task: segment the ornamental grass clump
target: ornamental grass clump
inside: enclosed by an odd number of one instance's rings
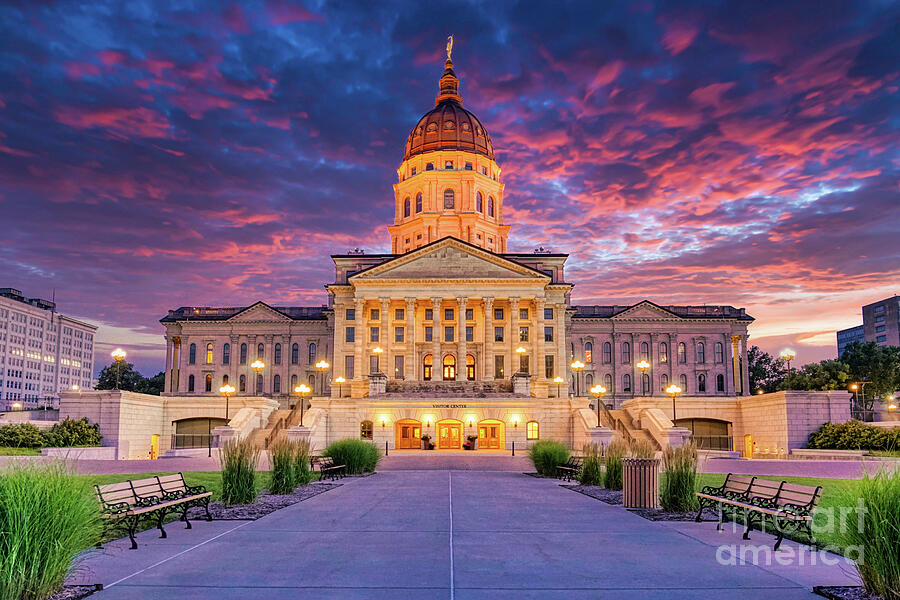
[[[60,589],[72,567],[72,560],[82,551],[96,544],[100,539],[102,528],[99,506],[91,486],[85,479],[73,477],[62,462],[42,465],[18,464],[0,472],[0,598],[7,600],[43,600]]]
[[[361,440],[349,438],[337,441],[329,445],[323,452],[324,456],[333,458],[335,464],[344,464],[348,474],[360,474],[374,471],[379,461],[381,455],[378,449],[374,444]]]
[[[839,542],[856,561],[859,574],[867,591],[886,600],[900,600],[900,502],[900,471],[883,469],[874,475],[866,475],[859,483],[851,497],[844,498],[840,505],[857,506],[860,502],[863,510],[856,509],[838,533]]]
[[[233,439],[226,442],[220,450],[219,457],[222,479],[222,502],[227,506],[252,503],[257,497],[255,482],[259,456],[259,450],[251,443],[249,438],[239,440]]]
[[[299,440],[294,443],[293,460],[294,464],[293,468],[294,482],[295,487],[307,485],[314,479],[314,475],[311,469],[310,461],[311,451],[309,440]]]
[[[579,483],[583,485],[596,486],[602,485],[603,480],[602,461],[601,452],[597,443],[588,443],[583,446],[583,457],[582,470],[579,476]]]
[[[615,440],[606,447],[605,458],[605,472],[603,485],[608,489],[613,490],[622,490],[623,486],[623,459],[628,455],[628,444],[621,440]]]
[[[628,455],[632,458],[648,459],[655,458],[656,454],[656,450],[652,443],[645,439],[639,439],[630,441]]]
[[[549,440],[535,442],[529,451],[529,457],[538,473],[545,476],[555,476],[557,466],[561,465],[567,462],[570,456],[570,451],[560,442]]]
[[[269,487],[269,493],[278,495],[287,494],[292,493],[296,486],[295,463],[295,443],[284,439],[281,439],[272,444],[269,449],[272,470],[271,475],[271,481]]]
[[[661,487],[660,501],[663,509],[669,512],[687,512],[697,510],[698,502],[695,494],[698,483],[698,454],[696,445],[692,442],[679,446],[668,446],[663,452],[663,464],[664,476]]]

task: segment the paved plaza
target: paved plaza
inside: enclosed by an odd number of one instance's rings
[[[781,600],[812,599],[811,586],[857,583],[851,568],[844,566],[756,566],[737,559],[717,546],[741,543],[738,532],[716,532],[714,523],[656,523],[558,486],[558,482],[507,471],[383,470],[372,477],[345,479],[343,486],[255,521],[196,522],[193,531],[171,523],[168,539],[160,540],[154,530],[139,534],[140,550],[132,551],[120,540],[83,555],[72,583],[104,583],[105,589],[93,596],[99,600],[167,598],[218,599],[359,598],[374,599],[615,598],[695,598],[736,600],[777,597]],[[752,543],[771,546],[771,536],[756,533]],[[785,542],[782,553],[796,551],[797,545]]]

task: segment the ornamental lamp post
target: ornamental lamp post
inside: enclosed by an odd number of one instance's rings
[[[792,371],[791,370],[791,361],[796,357],[796,353],[791,349],[785,349],[780,353],[779,357],[781,360],[787,363],[788,372]]]
[[[342,384],[346,381],[344,377],[339,376],[333,381],[339,385],[339,398],[342,397]]]
[[[594,396],[597,407],[597,426],[600,427],[601,425],[601,419],[600,415],[601,411],[600,406],[601,398],[608,390],[602,385],[598,384],[590,388],[590,393]]]
[[[320,391],[321,395],[324,395],[325,389],[325,372],[329,369],[330,365],[327,361],[323,359],[315,363],[315,367],[321,374],[321,386]]]
[[[226,422],[230,421],[229,420],[229,401],[230,395],[235,392],[235,387],[227,383],[219,388],[220,393],[225,396],[226,402]]]
[[[515,351],[519,357],[519,366],[518,373],[525,373],[522,367],[523,365],[523,357],[525,357],[527,353],[527,349],[520,345]]]
[[[579,374],[584,368],[586,364],[579,360],[575,360],[570,364],[570,368],[575,372],[575,396],[578,397],[579,395]]]
[[[673,425],[675,424],[676,416],[676,398],[682,391],[679,385],[671,384],[664,391],[672,398],[673,414]]]
[[[115,389],[118,390],[120,382],[120,368],[122,363],[126,357],[126,353],[122,348],[117,348],[110,354],[115,361],[116,365],[116,382]]]
[[[565,381],[562,377],[558,376],[556,376],[553,380],[554,384],[555,382],[557,386],[557,398],[560,398],[560,388],[561,384]]]
[[[381,373],[380,368],[380,356],[384,351],[380,346],[376,346],[372,351],[372,352],[375,357],[375,373]]]
[[[305,399],[306,395],[312,391],[310,387],[302,383],[294,388],[294,392],[299,396],[300,400],[300,426],[303,427],[304,415]]]
[[[636,363],[635,367],[642,372],[642,395],[644,394],[643,377],[650,368],[651,364],[645,359],[643,359],[637,363]],[[648,384],[648,392],[650,391],[650,387]]]
[[[258,358],[250,364],[250,368],[254,371],[256,375],[256,379],[255,386],[257,394],[262,394],[262,384],[260,376],[266,365],[261,359]]]

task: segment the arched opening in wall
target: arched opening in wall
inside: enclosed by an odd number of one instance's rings
[[[467,353],[466,358],[466,379],[469,381],[475,381],[475,359],[473,355]]]
[[[585,391],[586,390],[590,390],[593,385],[593,375],[591,374],[586,374],[584,380]]]
[[[649,344],[646,342],[640,342],[640,356],[642,360],[649,360]]]
[[[421,449],[421,422],[413,419],[401,419],[395,423],[395,448],[400,449]]]
[[[262,360],[264,356],[264,344],[260,342],[257,346],[257,354],[256,358],[260,360]]]
[[[195,390],[195,377],[192,373],[188,378],[188,392],[194,392]]]
[[[189,364],[193,365],[194,364],[196,363],[196,344],[192,343],[189,346]]]
[[[478,426],[478,449],[500,449],[505,448],[505,426],[503,422],[495,419],[487,419],[480,422]]]
[[[293,390],[297,387],[298,383],[298,377],[296,374],[292,375],[291,374],[290,384],[290,388],[289,392],[293,392]]]
[[[204,391],[208,393],[212,391],[212,374],[207,373],[205,376]]]
[[[256,395],[262,395],[263,393],[263,376],[260,372],[260,374],[257,374],[256,381]]]
[[[243,393],[246,392],[246,376],[242,374],[239,378],[239,392]]]
[[[410,217],[411,211],[411,202],[409,197],[407,197],[404,201],[403,213],[403,217],[406,218]]]
[[[275,374],[273,380],[273,394],[281,394],[281,379],[280,375]]]
[[[295,365],[299,364],[299,343],[293,343],[291,350],[291,364]]]
[[[433,358],[432,354],[426,354],[423,359],[423,380],[428,381],[432,380],[433,372]]]
[[[310,343],[308,350],[308,365],[314,365],[317,361],[317,347],[316,343]]]
[[[443,357],[442,364],[443,369],[442,372],[444,381],[456,381],[456,360],[455,356],[451,354],[448,354]]]
[[[438,449],[461,449],[463,425],[462,421],[451,419],[436,422],[437,444]]]
[[[222,364],[225,365],[229,365],[231,357],[231,347],[230,343],[225,343],[223,347]]]
[[[246,343],[242,343],[240,346],[240,350],[239,363],[243,365],[247,363],[247,356],[248,348]]]
[[[687,382],[687,378],[685,374],[681,374],[679,379],[682,392],[682,394],[687,394],[688,392]]]
[[[366,440],[373,440],[373,422],[370,420],[363,420],[360,425],[360,438]]]
[[[593,348],[593,343],[589,341],[584,344],[584,362],[590,365],[593,361],[592,358]]]
[[[276,343],[274,347],[274,365],[278,365],[282,364],[282,347],[280,343]]]
[[[207,343],[206,350],[206,357],[205,364],[213,364],[213,343]]]
[[[668,377],[666,374],[661,374],[660,377],[660,390],[664,393],[669,384]]]
[[[205,448],[209,447],[212,443],[212,432],[216,427],[228,425],[226,419],[217,417],[194,417],[174,421],[175,432],[172,436],[171,445],[171,449]]]
[[[725,380],[723,374],[717,374],[716,379],[716,391],[720,393],[725,393]]]
[[[606,394],[612,395],[614,394],[613,381],[611,374],[606,374],[604,377],[604,386],[607,390]]]
[[[628,373],[623,376],[623,393],[632,393],[631,382],[631,377]]]
[[[700,449],[709,450],[733,450],[733,432],[732,423],[728,421],[704,418],[687,418],[675,420],[675,426],[691,429],[692,439]]]
[[[698,387],[697,389],[698,393],[706,393],[706,374],[698,374]]]
[[[229,382],[229,376],[226,374],[222,376],[222,386],[227,385]]]

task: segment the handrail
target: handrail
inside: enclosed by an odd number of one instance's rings
[[[606,418],[608,423],[612,425],[612,429],[621,433],[626,440],[630,442],[634,441],[634,439],[630,432],[623,422],[619,419],[615,418],[604,402],[599,399],[595,399],[599,407],[601,407],[602,411]]]
[[[276,421],[274,426],[267,436],[264,439],[264,448],[268,449],[269,445],[284,428],[284,424],[285,420],[283,416]]]

